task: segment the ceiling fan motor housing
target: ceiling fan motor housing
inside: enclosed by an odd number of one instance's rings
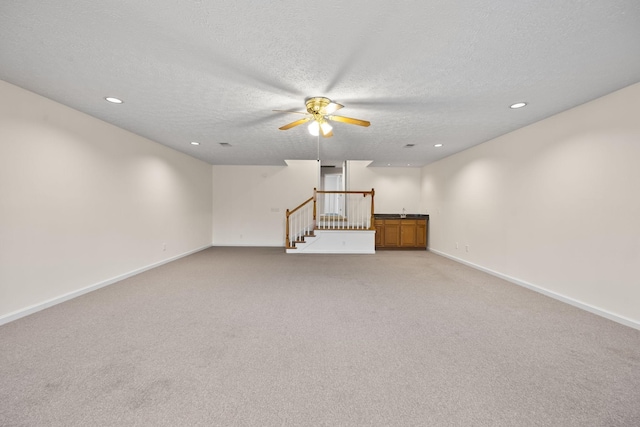
[[[327,106],[333,102],[325,97],[313,97],[306,100],[306,107],[308,112],[313,115],[319,114],[321,115],[325,115]]]

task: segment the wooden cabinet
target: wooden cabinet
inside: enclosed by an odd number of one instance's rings
[[[376,248],[401,248],[426,249],[427,243],[427,217],[422,217],[418,218],[375,218],[374,223],[376,234],[375,242]]]
[[[417,222],[416,235],[416,246],[426,248],[427,244],[427,219],[420,221]]]
[[[383,230],[383,246],[390,247],[396,247],[400,246],[401,242],[400,220],[385,220]]]
[[[384,222],[384,220],[380,219],[374,219],[374,225],[376,233],[375,234],[375,247],[381,247],[383,244]]]
[[[405,220],[407,219],[401,221],[400,228],[400,236],[401,234],[400,245],[402,247],[417,247],[417,235],[416,237],[417,229],[417,220]]]

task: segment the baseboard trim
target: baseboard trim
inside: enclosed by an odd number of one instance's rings
[[[436,254],[476,269],[539,293],[584,310],[608,319],[632,328],[640,330],[640,323],[625,317],[591,305],[544,288],[540,286],[512,277],[473,263],[434,249],[430,248],[428,250]]]
[[[210,248],[212,245],[207,245],[169,258],[114,277],[51,299],[40,303],[29,306],[23,309],[0,316],[0,325],[8,323],[69,300],[115,283],[149,270],[176,260],[206,249]]]
[[[301,255],[306,254],[315,254],[313,255],[322,254],[376,254],[375,250],[319,250],[315,251],[309,250],[302,251],[298,251],[294,250],[286,250],[286,253],[297,254]]]
[[[229,247],[248,247],[255,248],[259,247],[270,248],[277,247],[284,248],[285,246],[284,241],[283,243],[275,244],[263,244],[245,243],[241,244],[235,243],[215,243],[210,246],[213,247],[222,247],[220,248]]]

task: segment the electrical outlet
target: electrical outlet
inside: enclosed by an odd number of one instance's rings
[[[166,243],[163,243],[162,246],[162,251],[166,251]]]
[[[466,252],[469,252],[469,245],[465,245],[465,248]]]
[[[459,248],[459,244],[457,241],[455,244],[455,249],[458,249]]]

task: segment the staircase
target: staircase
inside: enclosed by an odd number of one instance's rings
[[[286,252],[299,254],[308,253],[364,254],[375,254],[375,229],[373,225],[374,190],[368,191],[319,191],[315,188],[313,196],[292,210],[286,210]]]

